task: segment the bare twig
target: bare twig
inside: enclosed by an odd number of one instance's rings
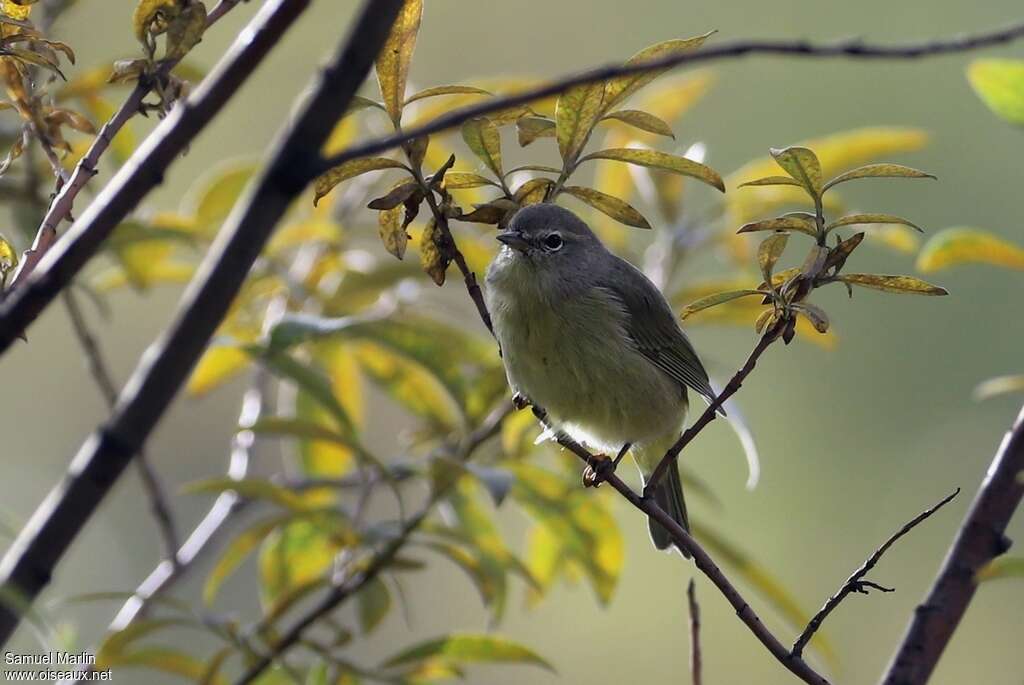
[[[822,607],[812,618],[794,644],[791,650],[791,655],[799,657],[827,616],[848,596],[852,593],[868,594],[870,588],[883,592],[891,592],[895,589],[885,587],[873,582],[864,580],[865,576],[871,571],[886,551],[898,540],[957,496],[961,490],[958,488],[933,506],[923,512],[907,523],[875,550],[871,556],[848,578],[840,589],[828,599]]]
[[[294,197],[303,190],[312,175],[303,174],[362,82],[384,40],[401,3],[396,0],[376,1],[371,12],[365,6],[351,44],[347,43],[324,70],[304,107],[274,144],[271,160],[237,210],[232,214],[185,295],[174,324],[148,351],[124,388],[111,418],[84,443],[63,481],[47,497],[0,563],[1,590],[31,603],[49,581],[54,568],[166,410],[227,311],[261,249]],[[87,233],[95,225],[108,229],[151,185],[183,138],[190,138],[228,98],[216,84],[232,91],[308,5],[308,0],[272,0],[262,7],[253,24],[234,46],[216,76],[204,83],[186,106],[177,108],[168,119],[191,122],[180,131],[174,125],[136,153],[139,162],[126,168],[81,219]],[[48,299],[64,285],[74,270],[38,271],[20,292],[29,293],[34,282]],[[7,606],[0,607],[0,645],[7,641],[21,618]],[[61,251],[59,243],[43,261],[54,264],[72,254],[72,261],[87,259],[91,248]],[[98,246],[103,237],[92,237],[91,250]]]
[[[262,656],[252,663],[239,679],[235,681],[235,685],[245,685],[254,681],[273,663],[302,641],[307,630],[358,592],[381,573],[404,547],[410,535],[416,531],[437,505],[448,493],[455,481],[434,489],[421,509],[406,520],[394,538],[372,556],[365,567],[337,584],[320,600],[275,641],[270,652]],[[493,411],[479,428],[474,431],[461,442],[452,458],[461,462],[469,460],[477,449],[500,431],[502,423],[512,410],[512,406],[507,404]]]
[[[86,321],[72,289],[68,288],[61,294],[74,331],[87,362],[91,374],[108,408],[113,410],[117,397],[117,391],[99,344]],[[160,530],[165,552],[165,558],[175,564],[179,544],[176,527],[166,490],[144,450],[140,450],[135,460],[140,479],[146,492],[157,525]]]
[[[309,0],[274,1],[265,4],[214,69],[191,96],[177,106],[146,139],[72,226],[53,246],[40,250],[38,254],[45,254],[10,292],[0,308],[0,353],[7,349],[96,253],[106,238],[148,192],[162,181],[164,172],[233,96],[279,39],[309,4]],[[133,97],[129,98],[118,112],[129,118],[137,109],[144,92],[132,110]],[[94,145],[106,135],[112,138],[113,133],[101,131]],[[65,192],[75,184],[74,176],[64,188]],[[30,268],[26,257],[21,271]],[[119,119],[116,115],[107,125],[111,125]]]
[[[674,465],[679,454],[701,431],[709,423],[716,418],[719,410],[728,399],[739,390],[747,376],[753,371],[759,358],[772,343],[779,338],[787,324],[786,320],[780,320],[763,334],[743,365],[701,415],[680,437],[666,453],[645,485],[644,492],[645,498],[650,495],[668,467]]]
[[[688,53],[674,54],[661,59],[630,65],[615,63],[565,76],[536,87],[455,110],[418,127],[413,127],[354,146],[325,160],[322,171],[355,158],[376,154],[401,145],[422,136],[437,133],[457,126],[470,119],[518,106],[524,106],[541,99],[559,94],[572,87],[628,75],[691,64],[758,54],[813,58],[885,59],[911,59],[973,50],[1014,41],[1024,36],[1024,23],[1018,23],[1001,29],[946,39],[886,46],[869,44],[859,40],[846,40],[834,43],[816,44],[808,41],[764,40],[742,40],[724,43]]]
[[[828,685],[828,680],[819,674],[800,657],[792,657],[787,647],[766,627],[757,614],[698,542],[650,498],[643,497],[635,492],[613,472],[603,474],[603,480],[608,483],[631,504],[664,527],[677,546],[691,556],[695,565],[717,588],[735,610],[740,619],[768,651],[786,668],[799,678],[810,685]],[[581,445],[563,433],[555,432],[558,444],[571,451],[587,464],[593,464],[595,457]],[[545,413],[534,406],[534,412],[546,429],[552,430]]]
[[[32,273],[38,263],[57,239],[57,229],[62,220],[70,218],[76,196],[98,172],[98,162],[122,127],[141,110],[144,98],[151,92],[154,83],[166,78],[178,63],[178,58],[163,61],[155,75],[151,78],[140,80],[123,104],[101,128],[84,156],[79,160],[69,178],[50,147],[44,143],[51,165],[60,181],[58,192],[49,206],[37,231],[32,247],[25,251],[12,281],[11,287],[18,285]],[[211,26],[242,0],[222,0],[207,14],[206,29]],[[40,142],[45,141],[40,134]]]
[[[692,685],[702,685],[702,656],[700,640],[700,628],[701,624],[700,609],[695,592],[695,581],[691,578],[688,585],[687,595],[690,619],[690,668]]]
[[[916,609],[906,632],[882,680],[885,685],[920,685],[928,680],[967,608],[977,588],[975,576],[982,567],[1008,550],[1011,544],[1005,533],[1008,523],[1024,497],[1024,412],[1022,408],[1012,427],[1005,435],[946,557],[935,581],[926,598]]]

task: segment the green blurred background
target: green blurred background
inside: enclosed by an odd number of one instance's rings
[[[814,610],[893,529],[959,485],[963,495],[890,552],[871,578],[898,590],[896,594],[851,597],[829,620],[826,629],[840,653],[839,684],[875,681],[927,586],[1016,408],[1014,397],[978,404],[969,399],[972,386],[987,377],[1024,370],[1020,347],[1024,331],[1019,301],[1024,274],[967,266],[930,277],[951,290],[949,298],[909,298],[862,292],[852,301],[836,288],[816,298],[830,312],[840,345],[830,352],[803,342],[772,349],[739,396],[763,455],[760,487],[748,493],[742,453],[725,425],[713,425],[688,452],[687,460],[713,487],[725,505],[696,511],[774,571],[808,610]],[[680,149],[698,140],[709,145],[708,164],[725,173],[767,150],[836,131],[871,125],[921,126],[932,136],[926,150],[896,159],[939,175],[939,183],[868,183],[846,192],[853,205],[905,215],[929,230],[972,224],[1022,242],[1021,163],[1024,135],[994,118],[970,90],[963,73],[972,55],[903,62],[818,61],[755,57],[713,65],[719,79],[712,92],[675,126]],[[429,0],[411,76],[418,87],[495,75],[549,76],[625,57],[653,42],[718,30],[715,40],[756,37],[828,39],[855,36],[882,42],[903,41],[984,29],[1021,19],[1016,0],[823,3],[789,0],[706,3],[642,0],[477,2]],[[520,585],[500,632],[534,647],[556,665],[558,676],[525,667],[481,667],[470,671],[469,683],[688,681],[685,585],[694,571],[677,557],[654,553],[638,513],[617,502],[616,510],[627,539],[627,563],[611,605],[601,609],[586,586],[562,587],[536,608],[525,609]],[[60,307],[55,306],[31,330],[29,344],[19,344],[3,358],[5,468],[0,483],[0,507],[15,521],[23,522],[62,474],[84,435],[106,416]],[[345,31],[355,3],[317,1],[238,96],[173,167],[149,205],[174,209],[191,181],[222,159],[260,156],[314,67]],[[151,568],[161,548],[134,472],[129,472],[68,554],[47,597],[133,587]],[[1024,588],[1019,581],[1000,581],[982,587],[933,680],[935,683],[1024,683]],[[242,384],[234,383],[201,400],[179,399],[147,448],[168,483],[176,485],[224,470]],[[443,561],[408,586],[412,609],[408,626],[396,612],[358,655],[365,662],[412,642],[455,629],[485,630],[488,618],[469,582]],[[697,578],[703,612],[706,683],[788,683],[794,680],[759,646],[708,582]],[[81,0],[55,27],[56,37],[73,45],[83,68],[139,52],[129,29],[133,0]],[[167,286],[144,295],[120,292],[101,336],[120,382],[169,318],[179,292]],[[746,329],[699,327],[691,335],[719,377],[741,361],[754,336]],[[259,4],[251,1],[210,31],[189,59],[209,68]],[[72,611],[83,646],[98,640],[114,606],[90,605]],[[856,270],[913,273],[913,258],[865,248]],[[256,582],[242,575],[226,589],[221,607],[253,607]],[[185,495],[174,498],[183,527],[199,519],[205,502]],[[172,682],[137,670],[116,675],[117,682]],[[175,594],[193,598],[204,573],[195,573]],[[22,651],[36,648],[24,630],[10,647]],[[521,527],[514,516],[505,516],[514,546]],[[1024,537],[1024,517],[1017,515],[1009,537]],[[988,52],[1023,57],[1024,44]],[[387,447],[388,430],[369,431]],[[469,312],[463,297],[450,299]]]

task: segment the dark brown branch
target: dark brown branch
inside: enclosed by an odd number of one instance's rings
[[[279,659],[293,647],[301,643],[307,630],[361,590],[365,585],[373,580],[388,566],[405,545],[409,537],[420,527],[436,506],[447,494],[457,480],[453,480],[433,490],[421,509],[404,523],[396,536],[372,556],[365,568],[339,583],[308,611],[273,644],[271,651],[252,663],[239,679],[235,681],[235,685],[245,685],[257,679],[275,660]],[[493,411],[479,428],[472,433],[459,445],[453,458],[460,462],[468,461],[477,449],[500,431],[502,423],[512,410],[510,404]]]
[[[958,488],[936,504],[915,517],[889,538],[848,578],[840,589],[828,599],[822,607],[812,618],[791,649],[791,654],[797,657],[801,656],[804,649],[829,614],[848,596],[852,593],[868,594],[870,588],[883,592],[892,592],[894,588],[888,588],[873,582],[864,580],[865,576],[872,570],[885,552],[898,540],[957,496],[961,490]]]
[[[974,595],[977,585],[975,579],[977,572],[992,560],[1006,552],[1012,543],[1004,534],[1008,523],[1024,497],[1024,481],[1020,478],[1024,470],[1024,408],[1022,408],[1013,425],[1004,437],[950,549],[935,581],[923,603],[917,607],[906,632],[882,680],[885,685],[919,685],[928,680]]]
[[[763,334],[743,365],[703,413],[680,437],[665,454],[645,486],[644,497],[649,496],[667,468],[674,465],[679,454],[701,431],[709,423],[716,418],[719,410],[729,398],[739,390],[747,376],[753,371],[759,358],[772,343],[779,338],[787,324],[786,319],[781,319]]]
[[[63,293],[63,300],[74,332],[85,357],[91,374],[109,410],[113,409],[117,399],[117,391],[99,344],[85,319],[72,289],[68,288]],[[176,527],[166,490],[144,450],[140,450],[136,456],[135,461],[140,478],[162,538],[165,551],[165,558],[176,564],[176,555],[179,545]]]
[[[690,668],[692,685],[702,685],[702,656],[700,640],[700,628],[701,624],[700,611],[695,592],[695,581],[691,578],[688,585],[687,594],[690,620],[689,624],[690,632]]]
[[[141,111],[144,98],[151,92],[153,84],[167,77],[178,63],[177,59],[163,61],[154,77],[139,82],[113,116],[103,125],[84,156],[79,160],[69,178],[62,183],[58,193],[49,206],[37,231],[33,244],[23,255],[13,279],[11,287],[22,283],[34,270],[38,263],[57,239],[57,228],[62,221],[70,217],[76,196],[98,172],[99,161],[117,134],[131,118]],[[207,15],[206,29],[211,27],[241,0],[222,0]],[[62,182],[65,171],[59,163],[54,163],[55,156],[50,148],[51,165]]]
[[[869,44],[856,39],[826,44],[817,44],[807,41],[763,40],[745,40],[723,43],[692,52],[671,55],[661,59],[627,66],[621,63],[611,64],[565,76],[545,84],[510,95],[491,99],[474,105],[458,109],[422,125],[352,147],[326,160],[320,171],[356,158],[383,152],[423,136],[438,133],[458,126],[470,119],[518,106],[523,106],[544,98],[557,95],[571,87],[649,71],[756,54],[814,58],[885,59],[911,59],[972,50],[1010,42],[1024,37],[1024,23],[1018,23],[1002,29],[947,39],[887,46]]]
[[[16,288],[12,288],[0,308],[0,354],[10,346],[98,251],[111,232],[162,179],[165,171],[234,95],[280,38],[309,4],[309,0],[282,1],[275,0],[266,4],[240,35],[215,68],[188,99],[176,105],[165,119],[146,139],[72,226],[46,253]],[[131,98],[121,108],[129,110]]]
[[[62,483],[47,497],[0,564],[3,592],[31,603],[48,582],[54,568],[166,410],[227,311],[271,233],[297,195],[303,191],[314,175],[307,170],[369,71],[402,4],[400,0],[372,0],[365,3],[350,33],[327,66],[323,68],[305,101],[272,146],[269,161],[226,222],[221,233],[186,292],[173,324],[148,350],[125,387],[110,420],[90,437],[79,451]],[[244,32],[243,45],[264,54],[289,23],[309,5],[308,0],[280,0],[264,5],[256,19],[258,30]],[[0,644],[7,642],[20,617],[7,606],[0,609]],[[97,201],[103,207],[92,215],[104,215],[108,203]]]
[[[696,567],[712,582],[735,610],[740,619],[768,651],[786,668],[803,681],[811,685],[828,685],[829,681],[819,674],[800,657],[792,657],[789,650],[763,623],[757,614],[698,542],[651,499],[637,494],[614,473],[605,473],[602,478],[635,507],[663,526],[678,547],[690,554]],[[594,463],[595,457],[582,446],[563,433],[555,432],[558,444],[571,451],[588,465]],[[535,407],[534,412],[546,429],[552,430],[543,411]]]

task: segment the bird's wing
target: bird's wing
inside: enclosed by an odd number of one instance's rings
[[[610,272],[608,282],[600,284],[622,303],[627,316],[626,325],[627,332],[643,355],[682,386],[691,388],[701,395],[710,403],[714,401],[715,394],[710,385],[706,371],[687,337],[683,332],[665,299],[653,284],[637,269],[623,260],[616,258],[616,265]]]

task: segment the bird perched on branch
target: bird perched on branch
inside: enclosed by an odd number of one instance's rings
[[[705,369],[660,291],[642,272],[607,250],[590,228],[572,212],[547,202],[520,209],[497,238],[504,245],[487,269],[485,294],[510,386],[527,401],[546,410],[553,427],[594,450],[621,455],[630,450],[646,483],[669,447],[681,434],[688,405],[687,387],[713,402],[714,396]],[[678,469],[670,468],[653,493],[658,504],[687,531],[689,526]],[[657,549],[670,549],[673,540],[661,525],[649,520],[650,535]]]

